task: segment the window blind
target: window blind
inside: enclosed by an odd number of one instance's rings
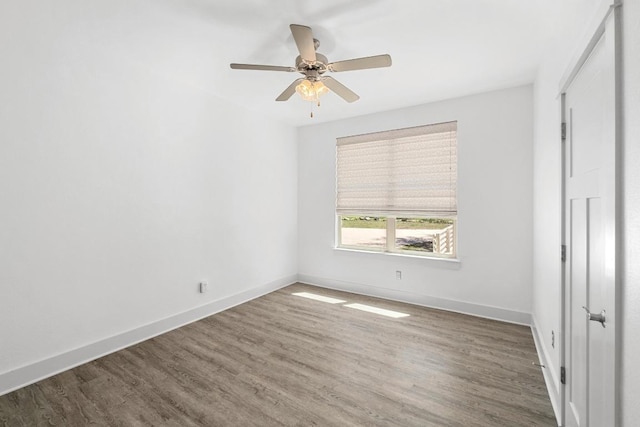
[[[418,216],[455,216],[457,212],[457,122],[449,122],[430,125],[338,138],[336,147],[337,163],[337,213],[341,215],[367,214],[372,215]]]

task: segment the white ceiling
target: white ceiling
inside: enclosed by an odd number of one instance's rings
[[[132,21],[127,43],[135,57],[146,62],[158,72],[165,72],[232,102],[292,125],[305,125],[393,109],[533,82],[538,64],[563,20],[556,0],[353,0],[349,1],[329,0],[316,1],[300,0],[170,0],[127,2],[126,10],[108,11]],[[309,25],[322,44],[318,50],[332,61],[389,53],[394,63],[390,68],[335,73],[331,75],[360,95],[360,101],[349,104],[331,93],[322,98],[322,106],[316,111],[314,120],[309,118],[311,104],[294,95],[288,102],[276,102],[275,98],[297,77],[296,73],[232,70],[228,66],[232,62],[293,66],[297,51],[289,29],[291,23]],[[126,31],[127,22],[118,22],[119,29]],[[145,26],[135,25],[136,16]]]

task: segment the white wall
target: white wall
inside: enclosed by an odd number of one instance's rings
[[[190,47],[182,40],[171,45],[145,44],[151,40],[166,40],[167,32],[188,33],[195,24],[183,21],[178,29],[171,15],[152,8],[127,8],[127,2],[103,2],[87,9],[82,2],[25,1],[0,3],[0,40],[3,65],[0,72],[0,383],[5,373],[225,298],[295,281],[297,269],[296,245],[297,157],[295,130],[245,111],[190,83],[190,69],[177,59]],[[161,69],[130,53],[146,51],[158,61],[168,65]],[[210,283],[210,292],[199,295],[196,284],[203,279]],[[197,57],[212,52],[191,52]]]
[[[640,0],[625,0],[623,7],[623,20],[624,66],[623,70],[624,112],[623,136],[624,140],[623,164],[624,176],[623,192],[624,230],[623,255],[624,259],[623,286],[621,298],[622,304],[622,344],[621,397],[623,426],[635,426],[640,418],[640,365],[637,358],[640,353],[640,167],[640,94],[640,13]]]
[[[333,287],[520,322],[528,322],[531,308],[532,206],[532,86],[525,86],[334,122],[299,128],[298,166],[299,170],[298,196],[299,276],[302,281]],[[458,249],[460,263],[380,254],[349,252],[334,249],[335,211],[335,141],[337,137],[441,122],[458,120],[459,175],[458,180],[459,232]],[[395,280],[395,270],[402,270],[402,280]]]

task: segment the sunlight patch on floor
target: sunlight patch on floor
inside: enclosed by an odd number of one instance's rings
[[[374,306],[357,303],[344,304],[348,301],[339,299],[308,292],[294,292],[292,295],[306,298],[331,304],[341,304],[345,307],[351,308],[392,318],[401,318],[411,316],[408,314],[399,312],[380,308]]]
[[[352,308],[364,311],[381,315],[389,317],[396,318],[408,317],[410,315],[408,314],[394,311],[363,304],[354,303],[350,304],[343,305],[346,307]]]
[[[298,293],[293,293],[293,295],[315,300],[332,304],[337,304],[344,303],[347,301],[334,298],[324,296],[316,294],[305,292],[296,292]]]

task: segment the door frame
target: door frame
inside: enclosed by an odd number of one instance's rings
[[[620,275],[622,263],[621,256],[621,232],[622,211],[621,207],[622,161],[621,149],[622,135],[622,54],[622,33],[621,29],[622,17],[622,0],[615,0],[614,3],[599,11],[600,21],[581,54],[574,59],[559,84],[560,116],[562,125],[561,172],[561,243],[563,251],[567,244],[566,239],[567,216],[565,199],[566,195],[566,173],[567,145],[564,138],[566,130],[566,92],[606,31],[610,31],[615,39],[614,56],[615,102],[614,121],[615,137],[614,142],[615,148],[615,190],[614,194],[615,216],[615,277],[614,290],[615,294],[614,321],[616,326],[614,352],[615,370],[613,403],[615,416],[614,425],[620,425],[620,394],[621,322],[621,306]],[[566,300],[568,290],[566,280],[566,264],[563,252],[561,267],[560,335],[559,344],[559,353],[562,370],[566,364]],[[566,389],[565,384],[560,384],[559,403],[559,417],[560,425],[566,425],[565,413],[566,395]],[[610,24],[608,19],[613,15]]]

